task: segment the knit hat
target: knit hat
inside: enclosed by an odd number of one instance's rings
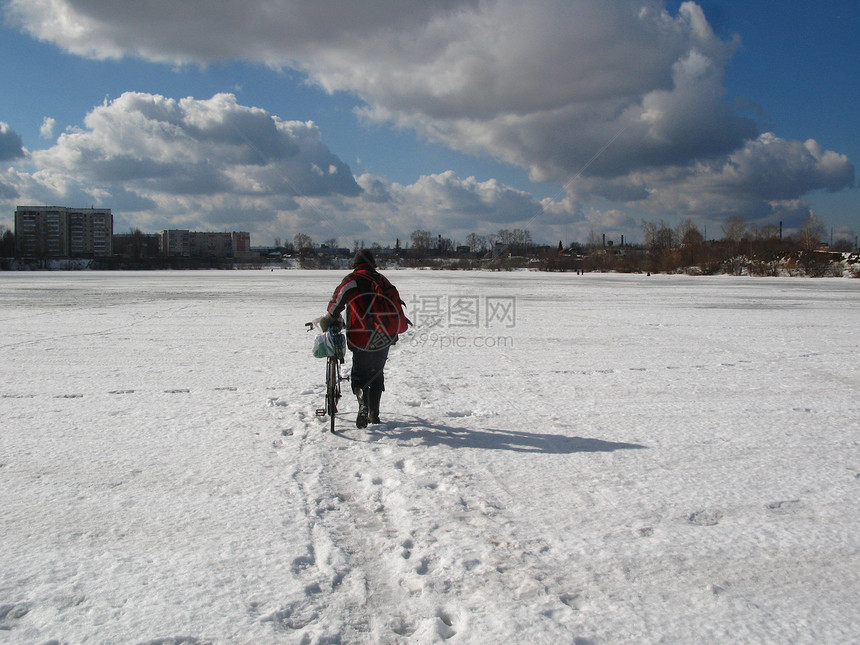
[[[362,248],[357,251],[354,256],[352,262],[353,269],[363,264],[376,268],[376,264],[372,253],[367,249]]]

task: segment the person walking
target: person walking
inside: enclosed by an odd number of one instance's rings
[[[368,249],[359,249],[352,260],[352,272],[346,276],[335,290],[327,308],[327,312],[319,322],[324,332],[345,312],[347,344],[352,353],[351,387],[358,400],[359,408],[355,423],[358,428],[365,428],[369,423],[380,424],[380,405],[382,394],[385,389],[384,372],[390,348],[398,339],[398,333],[405,331],[409,323],[402,310],[403,303],[395,287],[377,270],[375,259]]]

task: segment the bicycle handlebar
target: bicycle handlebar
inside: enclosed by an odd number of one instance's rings
[[[339,333],[344,330],[345,326],[343,319],[339,316],[330,327],[329,329],[335,333]],[[315,326],[316,327],[320,327],[320,322],[321,318],[318,318],[310,322],[305,323],[308,332],[313,330]]]

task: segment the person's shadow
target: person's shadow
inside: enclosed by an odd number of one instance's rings
[[[392,438],[413,444],[429,446],[444,445],[456,448],[467,448],[549,454],[567,454],[593,452],[610,452],[618,450],[645,449],[643,445],[632,443],[613,442],[590,438],[572,437],[554,434],[535,433],[496,429],[474,429],[445,425],[434,424],[424,419],[412,416],[401,417],[394,421],[378,425],[367,426],[368,440],[374,441],[384,437]]]

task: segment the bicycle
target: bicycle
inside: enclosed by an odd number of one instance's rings
[[[341,397],[341,382],[350,380],[350,376],[341,376],[341,367],[345,359],[346,341],[343,331],[344,325],[342,319],[338,319],[333,325],[316,339],[314,351],[314,355],[318,357],[326,357],[326,385],[325,408],[316,408],[316,416],[320,417],[329,416],[331,433],[336,433],[335,426],[335,420],[338,404]],[[319,319],[305,324],[309,331],[319,324]]]

